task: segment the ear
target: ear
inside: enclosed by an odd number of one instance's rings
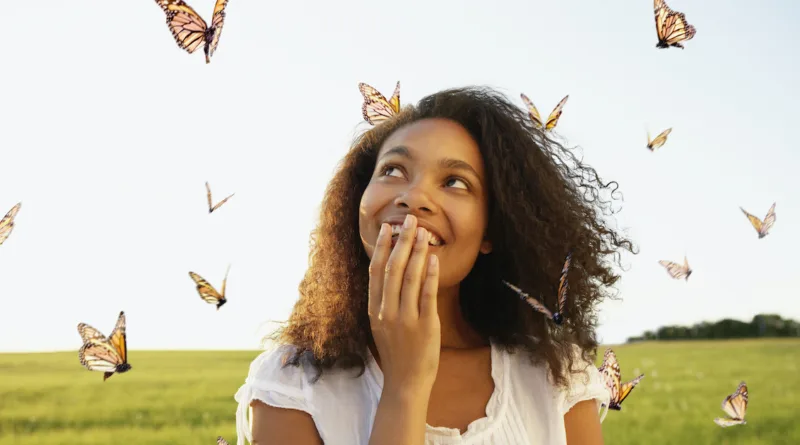
[[[492,246],[491,241],[487,240],[489,239],[484,239],[481,244],[480,248],[480,252],[483,254],[487,254],[491,252],[492,250]]]

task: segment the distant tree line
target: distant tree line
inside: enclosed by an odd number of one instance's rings
[[[779,315],[771,314],[758,314],[749,322],[744,322],[727,318],[716,322],[703,322],[689,326],[667,326],[661,327],[655,331],[647,331],[641,336],[627,338],[628,343],[647,340],[676,340],[709,339],[755,338],[764,337],[800,337],[800,323],[790,319],[782,319]]]

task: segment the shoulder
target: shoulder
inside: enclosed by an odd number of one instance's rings
[[[363,374],[360,367],[356,366],[347,369],[337,368],[325,369],[324,373],[319,374],[312,362],[305,357],[301,357],[294,363],[287,363],[288,359],[298,350],[294,345],[283,345],[272,346],[254,359],[250,365],[249,371],[244,386],[257,390],[279,391],[285,394],[295,397],[302,397],[309,401],[313,398],[319,398],[323,395],[332,392],[337,393],[358,386],[365,386],[366,366]]]
[[[565,388],[559,390],[559,404],[562,414],[566,414],[573,406],[582,401],[592,400],[596,400],[598,411],[604,406],[608,407],[610,400],[610,391],[606,386],[598,369],[594,364],[584,359],[582,350],[578,347],[574,345],[572,355],[572,366],[567,374],[568,384]],[[604,418],[607,411],[606,409],[601,415],[601,423]]]
[[[529,352],[521,348],[511,355],[512,370],[512,380],[514,385],[522,386],[525,392],[533,394],[547,395],[538,399],[540,404],[542,400],[550,400],[558,415],[563,416],[574,406],[580,402],[588,400],[595,400],[599,411],[604,404],[607,408],[610,398],[610,393],[603,381],[599,370],[590,362],[584,359],[580,349],[575,345],[572,349],[572,367],[566,374],[568,384],[564,387],[559,387],[553,384],[548,367],[545,363],[533,363],[529,356]],[[601,415],[601,422],[605,416],[605,411]]]
[[[254,400],[258,400],[269,405],[284,408],[298,409],[313,414],[310,404],[309,383],[309,373],[302,364],[298,366],[285,366],[286,358],[294,351],[294,347],[287,345],[274,345],[256,357],[250,364],[249,371],[244,383],[236,393],[235,398],[242,405],[248,405]]]
[[[292,391],[302,391],[310,379],[310,374],[308,369],[302,363],[297,366],[290,365],[286,365],[286,361],[296,350],[295,346],[288,345],[273,345],[259,355],[251,362],[246,382],[256,386],[275,385],[283,386]]]
[[[365,430],[368,438],[369,425],[363,423],[359,416],[365,410],[374,410],[377,403],[364,374],[359,377],[359,370],[347,370],[337,369],[327,370],[317,381],[314,367],[300,359],[299,365],[286,364],[287,359],[297,349],[290,345],[280,345],[271,347],[253,360],[246,379],[235,395],[238,406],[236,417],[238,434],[248,440],[252,437],[248,423],[248,407],[256,400],[272,407],[299,410],[307,413],[312,417],[318,432],[324,441],[338,435],[347,435],[350,427],[360,434]],[[350,410],[342,410],[340,406],[349,406]]]
[[[247,377],[234,396],[238,404],[236,415],[237,437],[237,445],[243,445],[245,440],[253,444],[254,436],[263,438],[264,428],[271,423],[262,418],[260,423],[253,422],[255,411],[250,412],[249,407],[257,401],[271,407],[304,412],[313,418],[316,411],[313,404],[308,389],[308,377],[303,366],[285,366],[286,358],[294,351],[293,347],[285,345],[275,345],[260,354],[251,362]],[[283,427],[289,419],[298,424],[308,424],[309,417],[298,417],[296,413],[287,412],[283,412],[273,420],[283,422]],[[285,438],[288,431],[281,431],[270,426],[268,430],[272,433]],[[297,431],[288,430],[294,434],[290,437],[296,437]]]

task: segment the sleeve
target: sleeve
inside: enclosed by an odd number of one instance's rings
[[[309,402],[308,386],[302,366],[298,367],[292,366],[282,367],[283,357],[289,350],[289,346],[283,345],[275,347],[262,353],[251,363],[249,373],[244,383],[239,389],[234,397],[238,404],[236,415],[237,445],[245,445],[245,439],[252,444],[252,434],[248,418],[249,406],[254,399],[274,407],[300,410],[313,415],[313,409]]]
[[[573,365],[573,372],[568,375],[569,383],[568,387],[561,392],[560,401],[560,410],[562,415],[565,415],[573,406],[582,401],[595,399],[596,400],[600,416],[600,422],[602,423],[607,413],[610,400],[610,392],[604,383],[601,375],[598,369],[591,363],[584,360],[581,355],[580,351],[576,346]]]

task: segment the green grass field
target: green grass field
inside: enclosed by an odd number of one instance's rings
[[[235,442],[235,405],[233,395],[246,376],[249,363],[259,352],[152,352],[130,351],[130,360],[134,368],[129,373],[114,376],[104,383],[101,374],[84,370],[78,362],[77,353],[27,354],[0,354],[0,444],[31,445],[104,445],[112,443],[131,444],[212,445],[219,434]],[[744,341],[647,343],[615,347],[625,381],[635,376],[637,370],[647,374],[623,405],[623,411],[609,413],[603,425],[605,444],[800,444],[800,340],[748,340]],[[722,413],[719,406],[725,395],[733,392],[742,378],[748,383],[750,399],[746,425],[722,429],[711,421]]]

